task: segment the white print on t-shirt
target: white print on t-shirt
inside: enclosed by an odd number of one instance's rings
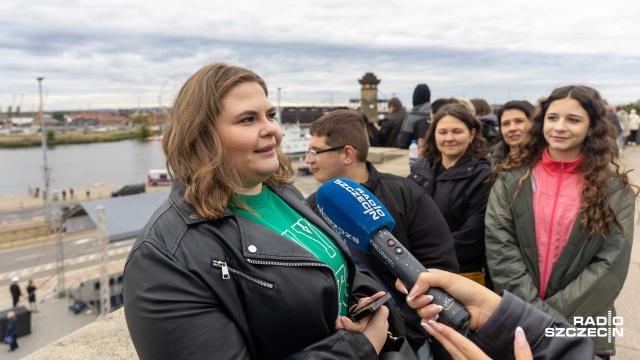
[[[298,244],[306,249],[310,252],[313,252],[305,246],[304,241],[299,240],[297,236],[303,236],[309,240],[316,242],[324,249],[330,258],[334,258],[337,252],[336,251],[335,244],[316,228],[310,225],[308,221],[304,219],[300,219],[290,227],[293,229],[284,231],[281,235],[293,240]]]

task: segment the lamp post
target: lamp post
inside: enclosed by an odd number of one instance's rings
[[[47,163],[47,154],[46,149],[47,147],[45,126],[43,114],[42,79],[43,81],[44,77],[37,77],[39,88],[40,105],[39,114],[41,130],[41,142],[43,154],[43,165],[44,187],[43,197],[44,197],[45,218],[48,230],[50,230],[52,225],[51,222],[51,216],[50,191],[49,187],[50,183],[50,170]]]
[[[282,87],[278,87],[277,90],[278,91],[277,96],[277,112],[276,117],[279,124],[282,125],[281,110],[281,93]]]
[[[42,81],[45,77],[37,77],[39,86],[40,108],[39,113],[41,129],[41,141],[43,153],[43,163],[44,185],[45,189],[43,193],[45,204],[45,217],[47,225],[49,232],[52,228],[52,208],[50,192],[50,176],[51,170],[48,166],[47,159],[47,147],[45,126],[43,112]],[[61,229],[63,220],[60,211],[56,211],[57,216],[55,228],[56,234],[55,240],[56,246],[56,263],[58,283],[57,286],[57,292],[60,297],[65,295],[63,256],[62,239]]]

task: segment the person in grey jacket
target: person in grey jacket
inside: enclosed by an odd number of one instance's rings
[[[414,90],[413,97],[413,107],[410,112],[408,112],[403,120],[401,128],[396,140],[396,147],[407,149],[413,140],[417,140],[420,138],[424,138],[431,123],[431,112],[430,103],[431,93],[429,87],[425,84],[418,84]]]
[[[614,301],[622,289],[629,266],[634,227],[635,195],[627,176],[621,169],[613,124],[607,119],[604,105],[598,91],[585,86],[566,86],[554,90],[550,96],[541,103],[541,111],[534,116],[529,139],[521,148],[521,157],[509,157],[506,163],[500,165],[500,172],[492,188],[486,212],[486,243],[489,268],[496,291],[507,290],[560,321],[572,322],[577,317],[592,319],[615,315]],[[595,345],[597,355],[607,357],[615,354],[615,338],[591,337]],[[597,331],[598,325],[586,325]]]
[[[127,326],[140,359],[378,359],[390,331],[395,335],[403,335],[404,327],[399,310],[390,305],[355,323],[346,317],[349,308],[380,296],[382,287],[374,280],[356,269],[343,242],[307,205],[301,194],[290,185],[291,165],[279,147],[282,137],[275,108],[268,99],[265,82],[250,70],[222,63],[213,63],[203,67],[188,79],[175,100],[171,121],[163,136],[162,145],[174,184],[169,197],[153,215],[135,242],[125,265],[123,289]]]

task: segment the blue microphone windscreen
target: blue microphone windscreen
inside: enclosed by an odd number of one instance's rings
[[[395,223],[388,211],[374,195],[361,185],[351,180],[343,178],[336,178],[325,183],[317,190],[316,203],[323,219],[345,240],[366,252],[370,252],[369,241],[377,231],[386,227],[390,232]]]

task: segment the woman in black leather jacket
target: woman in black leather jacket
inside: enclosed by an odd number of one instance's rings
[[[260,77],[246,69],[221,63],[213,63],[202,68],[189,78],[180,91],[173,106],[171,122],[165,131],[162,144],[174,182],[170,196],[153,215],[133,246],[125,267],[124,282],[125,315],[134,345],[141,359],[275,359],[288,358],[377,359],[390,330],[401,335],[403,330],[401,317],[387,318],[390,309],[383,307],[370,317],[353,324],[347,317],[347,308],[371,296],[376,299],[381,285],[357,271],[343,242],[307,205],[299,192],[290,185],[291,166],[279,147],[282,136],[275,109],[267,97],[267,87]]]

